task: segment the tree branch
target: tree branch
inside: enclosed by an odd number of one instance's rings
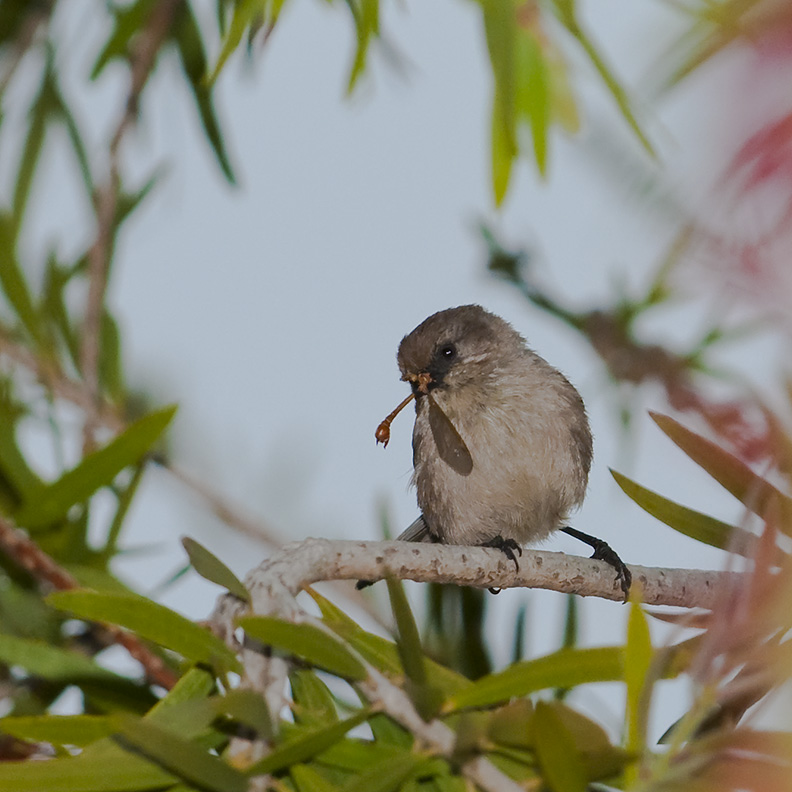
[[[250,612],[274,616],[297,623],[311,623],[323,630],[328,626],[303,611],[295,598],[305,587],[318,581],[353,579],[377,580],[387,575],[419,581],[502,588],[517,586],[540,588],[616,600],[623,598],[612,567],[602,562],[554,552],[526,550],[521,558],[519,571],[499,550],[392,541],[378,542],[309,539],[288,545],[248,574],[245,582],[252,598],[248,604],[230,595],[220,597],[208,625],[242,656],[246,676],[242,685],[261,692],[272,712],[281,712],[288,703],[286,692],[290,660],[276,652],[270,655],[239,644],[236,633],[236,616]],[[710,608],[741,580],[738,573],[633,567],[633,584],[641,587],[643,600],[646,604]],[[452,757],[456,738],[449,726],[439,720],[423,721],[406,692],[360,657],[368,676],[356,687],[379,710],[387,714],[440,756]],[[499,792],[521,788],[482,756],[463,765],[460,772],[484,791]],[[251,756],[251,744],[240,741],[231,750]],[[252,753],[259,756],[267,746],[256,742]]]
[[[72,574],[58,564],[24,533],[5,518],[0,517],[0,550],[20,568],[26,571],[39,583],[56,590],[67,590],[79,587],[80,583]],[[113,625],[103,624],[96,636],[103,646],[118,644],[124,647],[133,659],[140,663],[149,682],[170,690],[178,680],[178,675],[137,636]]]
[[[620,601],[623,597],[612,567],[601,561],[550,551],[526,550],[519,561],[519,570],[498,550],[486,548],[392,541],[384,542],[309,539],[289,544],[250,573],[246,580],[252,591],[276,578],[293,596],[305,586],[321,581],[351,579],[379,580],[387,576],[423,582],[453,583],[483,588],[502,588],[519,587],[538,588]],[[732,585],[739,577],[738,573],[631,566],[634,584],[642,587],[642,600],[645,604],[688,607],[712,608],[725,591],[722,587]]]

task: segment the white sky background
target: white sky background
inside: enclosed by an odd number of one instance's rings
[[[641,288],[673,232],[598,162],[591,129],[602,128],[631,161],[642,156],[602,87],[570,45],[588,124],[578,139],[553,136],[549,182],[541,184],[531,163],[522,162],[502,214],[492,209],[489,169],[489,71],[476,4],[464,2],[386,3],[382,28],[403,60],[395,67],[375,44],[369,73],[350,102],[343,97],[353,46],[353,30],[343,5],[293,0],[253,69],[234,57],[221,78],[215,99],[240,186],[226,187],[198,127],[192,102],[177,75],[175,57],[160,63],[140,125],[125,153],[138,185],[160,164],[168,171],[123,233],[108,295],[123,328],[130,382],[181,406],[171,435],[176,461],[285,537],[377,538],[377,498],[387,498],[397,532],[418,513],[408,483],[411,466],[411,410],[396,419],[387,451],[374,445],[374,427],[407,393],[394,362],[400,338],[435,310],[476,301],[511,321],[535,349],[576,383],[588,405],[595,437],[595,459],[588,499],[572,525],[608,540],[628,564],[720,568],[725,556],[677,534],[644,514],[621,494],[606,469],[611,465],[655,490],[732,522],[741,511],[645,419],[631,443],[624,444],[602,365],[567,327],[529,307],[516,292],[487,275],[476,222],[487,218],[513,246],[532,246],[543,280],[560,296],[581,307],[603,304],[617,279]],[[151,470],[126,528],[127,546],[156,545],[156,551],[121,561],[117,569],[145,590],[162,581],[185,561],[177,537],[194,535],[241,575],[263,558],[264,550],[213,519],[194,498],[162,472]],[[710,68],[642,117],[661,150],[664,179],[699,199],[707,196],[714,164],[725,160],[719,122],[725,115],[724,77]],[[594,35],[627,85],[638,86],[673,39],[673,17],[658,4],[603,1],[585,5]],[[521,603],[531,598],[531,652],[550,652],[559,642],[564,598],[548,593],[510,591],[488,601],[495,660],[505,663],[510,647],[496,643]],[[62,187],[71,176],[55,159],[36,187],[45,233],[30,234],[31,250],[58,236],[62,250],[78,250],[91,238],[73,222],[85,211]],[[105,32],[92,2],[74,0],[58,21],[70,47],[62,52],[72,73],[85,77]],[[84,121],[98,140],[117,118],[122,71],[110,68],[89,96],[80,96]],[[623,641],[625,609],[615,603],[583,602],[582,639],[592,645]],[[164,601],[196,619],[206,616],[218,592],[193,576],[167,592]],[[707,319],[695,304],[660,314],[651,329],[659,340],[692,338]],[[561,536],[543,546],[586,555],[587,547]],[[662,730],[678,712],[672,701],[657,718]],[[643,393],[644,406],[665,409],[660,393]]]

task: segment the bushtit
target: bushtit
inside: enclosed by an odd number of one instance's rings
[[[605,542],[566,526],[567,515],[584,500],[592,457],[592,438],[582,398],[569,380],[528,347],[522,337],[506,321],[476,305],[465,305],[432,314],[401,341],[397,357],[402,380],[409,382],[413,393],[377,428],[377,440],[387,444],[390,423],[401,408],[415,398],[416,416],[413,434],[413,478],[422,515],[398,539],[409,541],[432,541],[457,545],[480,545],[500,548],[514,563],[523,543],[541,540],[558,529],[593,546],[594,556],[613,565],[626,596],[632,579],[629,570]]]

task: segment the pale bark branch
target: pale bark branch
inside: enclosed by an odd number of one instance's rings
[[[623,597],[613,569],[604,562],[562,553],[526,549],[519,561],[519,569],[498,549],[419,543],[308,539],[284,547],[248,575],[247,581],[253,591],[277,578],[293,596],[305,586],[321,581],[338,580],[378,580],[386,576],[423,582],[452,583],[483,588],[530,587],[620,601]],[[724,586],[732,585],[739,577],[736,573],[682,569],[630,566],[634,583],[642,588],[642,601],[646,604],[710,609],[724,593]]]
[[[243,684],[262,693],[273,713],[280,713],[289,702],[286,696],[289,662],[284,655],[269,656],[238,645],[235,619],[244,613],[271,615],[297,623],[307,622],[328,629],[323,623],[301,609],[295,597],[307,586],[320,581],[356,579],[376,580],[386,576],[428,582],[452,583],[481,587],[532,587],[616,600],[623,597],[612,568],[602,562],[555,552],[525,550],[517,569],[499,550],[402,542],[379,542],[309,539],[288,545],[249,573],[245,582],[251,596],[249,604],[229,595],[220,598],[209,622],[214,631],[241,654],[246,672]],[[741,580],[739,573],[632,566],[634,586],[639,586],[646,604],[710,608]],[[411,732],[424,745],[440,756],[453,757],[455,734],[442,720],[423,721],[406,692],[359,656],[369,675],[357,687],[378,711],[384,712]],[[481,756],[460,767],[463,775],[487,792],[517,791],[521,787]],[[251,755],[249,742],[231,748]],[[263,743],[254,745],[255,755],[267,750]]]

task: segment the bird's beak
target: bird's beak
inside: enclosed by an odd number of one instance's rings
[[[424,371],[416,374],[412,373],[405,374],[401,379],[412,383],[417,384],[419,393],[428,394],[429,390],[429,385],[433,382],[431,374],[428,372]]]

